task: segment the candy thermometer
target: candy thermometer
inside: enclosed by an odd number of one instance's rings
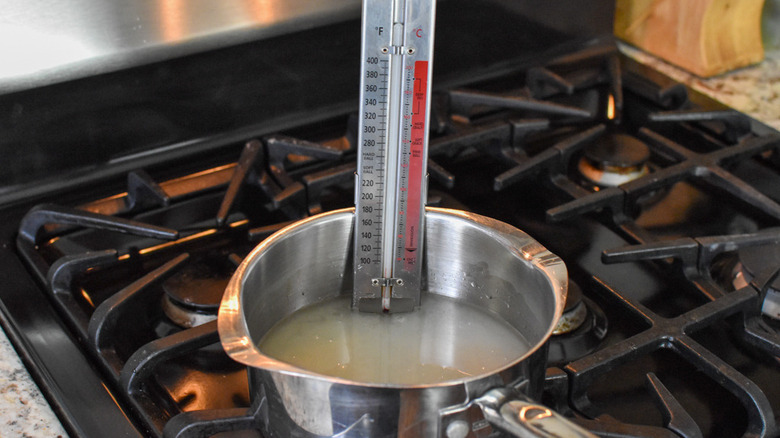
[[[435,0],[364,0],[362,16],[361,81],[356,189],[354,240],[354,279],[353,306],[364,312],[409,312],[420,305],[421,271],[427,182],[426,171],[434,28],[435,16]]]

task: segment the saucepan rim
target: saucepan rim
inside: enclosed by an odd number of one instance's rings
[[[475,375],[431,384],[401,384],[362,382],[313,372],[287,363],[262,353],[251,339],[242,304],[242,285],[248,271],[260,256],[290,234],[304,230],[312,223],[338,219],[347,214],[354,216],[354,208],[339,209],[319,214],[296,222],[281,229],[255,247],[241,263],[230,280],[220,306],[218,317],[218,330],[223,348],[232,359],[251,367],[284,374],[320,380],[328,383],[352,386],[394,389],[422,389],[460,385],[494,376],[517,365],[532,355],[548,341],[563,311],[566,297],[568,275],[563,261],[521,230],[497,220],[465,211],[430,207],[426,207],[426,215],[441,215],[453,217],[478,225],[497,229],[496,237],[500,243],[531,263],[545,275],[555,299],[554,315],[543,336],[527,351],[506,365]]]

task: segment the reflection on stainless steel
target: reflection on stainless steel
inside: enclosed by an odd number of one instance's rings
[[[597,438],[594,434],[590,433],[561,415],[545,407],[516,394],[506,388],[494,388],[475,401],[482,409],[488,421],[515,437],[578,438]]]
[[[0,18],[0,81],[0,94],[139,65],[312,27],[359,17],[360,0],[224,0],[218,1],[196,0],[133,0],[114,2],[94,0],[40,1],[3,0]]]

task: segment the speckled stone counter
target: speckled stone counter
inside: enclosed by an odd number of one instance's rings
[[[60,423],[24,367],[4,332],[0,329],[0,438],[22,437],[33,438],[68,437]]]
[[[628,55],[707,95],[748,114],[752,117],[780,130],[780,50],[769,51],[764,62],[759,65],[742,69],[710,79],[701,79],[666,63],[659,59],[628,46],[622,45],[621,50]],[[20,437],[35,438],[63,437],[67,436],[64,430],[19,359],[4,333],[0,330],[0,438]]]

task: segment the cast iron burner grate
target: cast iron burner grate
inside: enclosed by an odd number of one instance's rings
[[[199,420],[209,418],[207,430],[246,429],[250,403],[245,368],[227,358],[219,344],[212,298],[186,289],[196,287],[212,288],[227,281],[238,264],[255,244],[292,221],[320,211],[325,190],[341,190],[340,185],[350,186],[355,164],[338,162],[351,143],[344,138],[345,150],[278,136],[247,142],[236,165],[209,171],[158,184],[146,172],[135,172],[128,176],[128,189],[125,195],[98,200],[79,209],[47,204],[32,209],[22,221],[16,246],[47,287],[67,322],[119,388],[121,394],[156,435],[160,435],[174,413],[210,407],[203,415],[189,414]],[[268,202],[259,212],[245,207],[239,214],[230,214],[239,199],[241,189],[257,191]],[[186,324],[171,316],[164,302],[186,310],[195,323]],[[178,231],[149,222],[181,222],[180,210],[187,211]],[[211,208],[211,219],[197,220],[192,211]],[[204,278],[203,263],[218,264],[221,268],[212,267]],[[128,215],[142,217],[146,220],[121,218]],[[124,280],[135,278],[130,284],[119,286]],[[111,249],[97,249],[107,244],[116,246]],[[184,429],[195,430],[191,420]],[[296,164],[283,163],[286,159],[296,160]],[[250,222],[264,224],[250,228]],[[202,427],[195,436],[202,436]],[[119,232],[123,237],[110,236]]]

